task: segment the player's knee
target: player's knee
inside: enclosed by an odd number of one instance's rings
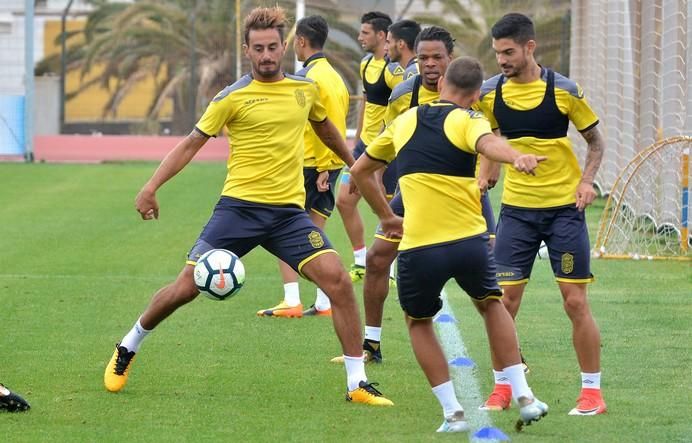
[[[336,206],[338,210],[340,213],[349,212],[353,210],[353,206],[349,199],[345,198],[342,198],[341,195],[337,198],[336,202]]]
[[[367,250],[366,257],[366,267],[368,273],[379,273],[384,272],[388,273],[390,267],[393,262],[393,257],[383,248],[376,248],[374,247]]]
[[[563,305],[566,312],[571,318],[578,317],[588,314],[589,310],[587,302],[586,297],[579,294],[573,294],[565,297],[564,296]]]

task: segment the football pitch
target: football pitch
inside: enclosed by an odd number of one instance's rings
[[[127,387],[116,395],[103,388],[103,370],[117,343],[148,303],[153,292],[174,278],[218,198],[226,171],[222,163],[193,163],[159,191],[160,220],[143,223],[134,209],[134,196],[156,167],[154,162],[92,165],[40,164],[0,164],[0,381],[24,396],[33,408],[26,414],[0,414],[2,440],[17,442],[203,441],[412,442],[447,440],[452,436],[434,433],[441,420],[440,408],[415,360],[394,290],[386,302],[383,330],[383,364],[367,366],[368,375],[395,404],[394,408],[374,408],[345,402],[345,369],[328,361],[341,352],[329,318],[277,319],[255,317],[255,311],[275,305],[284,296],[275,258],[259,248],[243,258],[247,274],[246,285],[235,298],[221,303],[201,297],[179,310],[148,337],[134,362]],[[692,271],[689,263],[646,261],[593,261],[596,282],[590,288],[590,303],[602,334],[602,385],[609,412],[597,417],[567,417],[579,393],[580,377],[571,342],[571,329],[547,261],[537,261],[518,319],[519,337],[531,370],[527,380],[536,394],[551,407],[547,418],[518,434],[513,428],[518,409],[488,415],[493,425],[517,442],[692,442],[692,424],[689,411],[692,404]],[[485,396],[492,387],[489,354],[483,325],[468,299],[454,284],[446,287],[450,307],[475,370],[464,372]],[[337,215],[327,224],[327,233],[348,266],[352,257],[342,224]],[[592,242],[603,203],[600,199],[588,211]],[[305,306],[314,301],[314,286],[302,281],[301,294]],[[368,209],[361,205],[369,239],[376,220]],[[362,307],[362,284],[356,284],[356,294]],[[457,379],[459,398],[466,398]],[[467,411],[479,404],[462,403]],[[470,440],[470,436],[454,435],[455,439]],[[499,190],[492,195],[497,204]]]

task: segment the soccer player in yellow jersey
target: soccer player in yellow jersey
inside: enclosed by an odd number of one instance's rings
[[[517,151],[549,157],[533,178],[508,169],[506,174],[495,249],[499,279],[504,291],[504,302],[512,316],[516,317],[525,287],[529,279],[536,254],[543,240],[547,246],[553,271],[562,295],[564,309],[572,323],[572,338],[581,372],[582,388],[576,406],[569,415],[596,415],[607,411],[600,389],[600,334],[587,302],[587,286],[593,279],[590,269],[590,248],[584,210],[595,198],[593,181],[603,156],[604,142],[597,128],[598,118],[589,106],[579,85],[565,77],[537,64],[534,58],[536,44],[533,22],[522,14],[511,13],[501,18],[492,28],[493,46],[502,73],[484,82],[479,107],[490,121],[492,128],[506,138]],[[504,377],[498,364],[494,362],[496,386],[484,407],[500,411],[509,406],[510,387],[502,383]],[[582,172],[567,135],[570,120],[588,143],[585,165]]]
[[[478,152],[494,160],[512,164],[517,173],[532,174],[544,157],[531,154],[521,154],[510,147],[505,140],[494,135],[483,115],[469,108],[479,97],[483,75],[480,63],[473,58],[462,57],[451,62],[439,85],[441,100],[410,109],[396,119],[368,147],[365,153],[352,168],[351,172],[361,192],[378,216],[384,232],[390,237],[401,237],[398,260],[398,286],[399,300],[404,312],[414,353],[443,410],[444,421],[437,432],[463,432],[469,429],[462,407],[458,401],[450,377],[447,361],[435,333],[432,319],[442,307],[440,293],[447,281],[453,278],[470,297],[483,318],[493,354],[498,357],[512,385],[514,398],[520,409],[520,425],[529,424],[548,414],[548,406],[534,397],[526,381],[519,354],[514,323],[501,301],[502,293],[497,283],[493,256],[488,247],[487,227],[481,211],[480,192],[475,172]],[[406,211],[403,220],[393,212],[375,179],[374,173],[396,157],[399,162],[399,184]]]
[[[190,251],[187,262],[175,281],[159,290],[134,326],[117,346],[103,376],[105,385],[110,392],[120,391],[126,383],[133,359],[146,335],[174,311],[197,297],[198,291],[193,280],[193,270],[198,256],[213,248],[229,249],[241,257],[257,246],[262,246],[323,289],[331,297],[334,327],[345,354],[347,379],[347,400],[366,404],[388,406],[393,404],[367,381],[361,350],[360,319],[351,282],[345,269],[322,231],[312,223],[304,209],[305,193],[302,174],[304,129],[309,120],[317,135],[347,163],[352,163],[353,159],[339,131],[328,118],[319,98],[317,87],[311,80],[282,73],[280,62],[286,50],[284,32],[287,25],[283,8],[254,8],[244,21],[244,50],[253,71],[216,95],[192,132],[169,153],[136,197],[136,209],[146,221],[157,218],[159,211],[156,190],[183,169],[210,137],[227,128],[234,151],[228,162],[228,173],[221,196],[210,219]]]
[[[443,75],[452,59],[454,41],[449,31],[437,26],[432,26],[422,30],[415,39],[414,46],[421,74],[416,74],[395,87],[390,97],[385,116],[385,121],[388,126],[395,118],[411,108],[439,99],[438,80]],[[366,362],[382,363],[381,339],[384,306],[389,290],[390,282],[393,282],[390,269],[396,257],[399,239],[388,238],[378,227],[373,244],[368,248],[366,256],[366,273],[364,278],[363,291],[365,323],[363,349]],[[404,209],[400,193],[396,193],[390,204],[394,212],[403,217]],[[336,357],[332,361],[339,364],[342,358]]]
[[[416,38],[422,29],[416,21],[405,19],[394,23],[389,26],[386,39],[386,52],[391,62],[397,63],[404,68],[403,81],[419,73],[415,51],[415,44]]]
[[[329,29],[326,21],[322,16],[313,15],[297,21],[294,42],[294,50],[298,59],[304,62],[303,68],[295,74],[313,80],[318,88],[321,102],[325,107],[329,120],[333,122],[344,138],[346,134],[346,120],[349,104],[349,94],[342,78],[330,64],[322,51],[327,38]],[[305,148],[303,174],[306,193],[305,209],[316,226],[323,229],[335,205],[334,190],[337,178],[345,163],[320,140],[309,123],[305,129]],[[298,279],[298,274],[285,263],[279,260],[284,286],[284,299],[278,306],[258,311],[256,315],[292,318],[299,318],[304,315],[319,316],[331,316],[331,304],[326,294],[318,287],[314,305],[304,311],[300,298]]]
[[[356,143],[353,153],[356,158],[360,156],[369,142],[382,131],[384,123],[384,114],[391,91],[403,78],[404,69],[397,63],[390,63],[386,55],[386,39],[388,27],[393,23],[387,14],[375,11],[364,14],[361,18],[361,24],[358,40],[363,48],[368,54],[361,60],[360,71],[364,92],[365,102],[361,109],[356,137]],[[361,196],[357,193],[351,193],[348,184],[349,174],[343,174],[342,185],[338,191],[336,204],[344,224],[348,236],[354,251],[354,263],[351,267],[350,273],[352,281],[360,281],[364,277],[366,253],[363,222],[356,206]],[[383,179],[391,196],[394,192],[396,177],[395,168],[391,168]]]

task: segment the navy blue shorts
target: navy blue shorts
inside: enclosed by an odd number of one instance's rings
[[[584,212],[577,210],[575,206],[546,209],[525,209],[502,205],[496,235],[495,253],[500,284],[505,285],[525,283],[530,277],[534,262],[542,240],[546,243],[553,272],[558,281],[577,283],[588,283],[594,280],[590,270],[590,245]]]
[[[296,206],[280,206],[257,203],[222,196],[214,209],[212,215],[188,255],[187,264],[195,264],[197,259],[206,251],[216,248],[228,249],[241,257],[259,245],[289,265],[299,273],[304,264],[319,255],[329,252],[336,252],[323,232],[313,224],[306,211]]]
[[[398,178],[396,162],[396,157],[392,162],[388,163],[382,177],[382,180],[387,196],[391,197],[395,194]],[[356,160],[365,152],[366,146],[363,141],[359,139],[354,148],[353,155]],[[348,179],[344,177],[341,183],[348,183]]]
[[[489,239],[487,234],[447,243],[413,249],[400,252],[397,259],[398,273],[397,280],[399,299],[402,308],[408,316],[418,319],[431,318],[443,307],[440,293],[449,279],[454,278],[459,286],[471,297],[476,300],[483,300],[489,297],[501,298],[502,292],[496,280],[496,269],[492,251],[489,250],[488,243]]]
[[[319,174],[315,168],[303,168],[304,181],[304,185],[306,193],[305,210],[314,212],[326,219],[330,217],[333,211],[335,204],[335,199],[334,194],[336,181],[341,170],[339,169],[329,171],[328,184],[329,182],[329,190],[322,192],[318,191],[316,181]]]

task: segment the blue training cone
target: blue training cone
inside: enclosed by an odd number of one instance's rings
[[[475,366],[475,362],[471,359],[463,357],[458,357],[449,361],[448,363],[453,366],[469,367],[473,367]]]
[[[508,441],[511,439],[507,435],[503,433],[500,429],[492,427],[485,427],[478,430],[473,436],[474,438],[492,440]]]
[[[456,322],[456,319],[450,315],[446,314],[441,314],[434,319],[435,322],[448,323],[452,323]]]

